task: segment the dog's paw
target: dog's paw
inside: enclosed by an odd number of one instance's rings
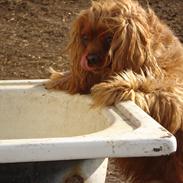
[[[129,93],[129,89],[125,83],[122,84],[121,82],[103,82],[99,84],[93,86],[91,90],[91,94],[93,99],[93,106],[108,106],[113,105],[122,101],[125,94]]]
[[[49,80],[44,83],[43,82],[43,86],[46,87],[44,88],[49,90],[50,89],[56,89],[57,87],[60,83],[60,81],[58,80],[50,80],[52,79]]]
[[[54,70],[51,68],[49,70],[51,74],[50,79],[44,83],[44,87],[47,89],[54,89],[58,88],[58,87],[60,84],[63,78],[64,74],[65,73],[58,72]]]
[[[117,74],[117,76],[108,81],[97,84],[93,86],[91,90],[91,94],[93,99],[93,106],[96,107],[100,107],[114,105],[122,101],[126,101],[130,100],[134,102],[145,111],[149,111],[147,103],[145,96],[145,93],[139,90],[138,87],[139,84],[133,80],[132,79],[130,80],[125,74],[123,77],[119,75],[119,77]]]

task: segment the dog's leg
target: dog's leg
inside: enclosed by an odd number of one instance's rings
[[[45,83],[44,84],[46,89],[52,89],[67,90],[69,89],[69,85],[71,84],[69,84],[71,81],[71,74],[69,72],[65,73],[58,72],[52,69],[50,69],[51,76],[49,80]]]
[[[71,94],[73,94],[81,92],[81,88],[79,86],[78,80],[73,75],[71,72],[63,72],[65,73],[58,72],[52,69],[49,71],[51,72],[51,76],[49,80],[45,83],[44,84],[45,88],[48,89],[53,89],[65,91]]]
[[[131,71],[128,71],[120,75],[115,76],[109,80],[98,84],[91,88],[91,92],[94,102],[94,106],[106,106],[115,104],[121,101],[131,100],[135,102],[135,103],[159,122],[166,128],[172,132],[173,132],[180,127],[182,119],[183,105],[183,88],[182,90],[170,84],[166,84],[164,80],[154,78],[150,73],[147,77],[143,74],[136,74]]]
[[[117,75],[106,81],[98,84],[93,87],[92,86],[91,93],[94,100],[94,106],[107,106],[115,104],[120,102],[121,101],[131,100],[133,101],[143,109],[143,110],[148,111],[147,101],[145,100],[145,96],[148,85],[152,85],[151,87],[153,87],[153,83],[154,78],[153,77],[148,79],[142,74],[143,75],[138,75],[132,72],[133,71],[130,71]],[[142,86],[143,84],[143,90],[141,90]],[[148,88],[149,91],[152,88]]]
[[[52,69],[51,70],[51,76],[49,80],[45,83],[44,84],[46,89],[53,89],[65,91],[71,94],[75,94],[77,93],[84,94],[88,94],[90,90],[91,87],[88,86],[86,78],[88,78],[84,75],[79,76],[73,72],[63,72],[65,73],[58,72]]]

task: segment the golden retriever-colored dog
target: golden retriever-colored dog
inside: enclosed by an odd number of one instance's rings
[[[70,71],[66,73],[60,73],[52,70],[51,78],[46,84],[47,89],[58,89],[66,91],[72,94],[78,93],[85,94],[91,93],[95,106],[106,106],[115,104],[121,101],[129,100],[133,101],[162,125],[176,136],[178,144],[177,152],[169,156],[160,157],[128,158],[123,158],[116,160],[121,168],[121,172],[131,183],[149,183],[150,181],[157,180],[163,183],[183,183],[183,47],[179,41],[168,27],[161,21],[158,18],[151,9],[143,9],[136,1],[128,0],[101,0],[99,1],[94,1],[89,9],[82,11],[73,24],[70,35],[71,39],[68,48],[71,62],[70,65]]]

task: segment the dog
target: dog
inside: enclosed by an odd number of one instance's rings
[[[62,73],[52,70],[51,79],[45,84],[47,89],[56,89],[65,91],[71,94],[79,93],[82,94],[91,94],[94,106],[100,106],[100,107],[113,105],[122,101],[131,100],[133,101],[168,130],[175,135],[178,145],[177,151],[169,156],[159,157],[125,158],[117,159],[116,163],[120,166],[121,173],[132,183],[148,183],[155,180],[165,183],[183,183],[183,47],[178,39],[168,27],[166,24],[161,21],[149,7],[144,10],[137,1],[129,0],[99,0],[93,2],[90,8],[82,11],[73,23],[70,34],[70,41],[67,48],[70,59],[70,72]]]

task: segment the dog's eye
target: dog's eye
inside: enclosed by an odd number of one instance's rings
[[[81,39],[82,43],[86,46],[88,42],[89,39],[87,34],[83,34],[81,37]]]
[[[111,36],[109,36],[105,38],[105,42],[109,45],[111,44],[113,37]]]
[[[113,37],[111,36],[107,36],[104,40],[104,47],[107,49],[110,47]]]

